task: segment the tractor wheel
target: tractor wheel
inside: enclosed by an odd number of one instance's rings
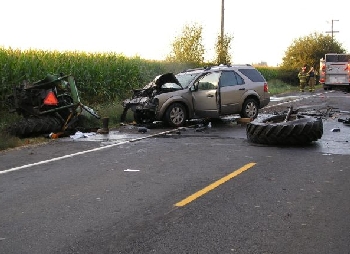
[[[32,117],[28,118],[24,118],[14,123],[8,127],[8,132],[12,135],[17,136],[22,138],[26,137],[35,136],[42,134],[47,134],[53,132],[61,131],[63,127],[63,123],[58,118],[54,117]]]
[[[316,141],[322,137],[323,133],[323,124],[321,119],[299,115],[294,116],[290,121],[283,121],[286,119],[286,115],[278,115],[267,118],[260,120],[255,120],[247,124],[246,131],[247,137],[250,142],[261,144],[274,145],[302,145],[310,143],[313,141]]]

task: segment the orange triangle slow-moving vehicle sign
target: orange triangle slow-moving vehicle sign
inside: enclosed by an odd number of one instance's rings
[[[58,103],[58,101],[53,91],[50,91],[47,95],[45,99],[44,100],[44,104],[47,105],[55,105],[55,107]]]

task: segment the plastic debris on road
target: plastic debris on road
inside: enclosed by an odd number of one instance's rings
[[[70,138],[74,139],[87,138],[87,137],[95,135],[97,133],[92,132],[88,133],[82,133],[84,132],[77,131],[74,135],[70,135]]]

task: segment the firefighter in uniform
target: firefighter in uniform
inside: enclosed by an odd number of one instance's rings
[[[307,79],[306,66],[304,66],[298,74],[298,76],[300,84],[300,92],[304,92],[305,87],[307,84]]]
[[[307,74],[307,75],[309,79],[308,83],[309,87],[309,92],[313,92],[315,91],[316,77],[315,78],[316,74],[315,71],[313,67],[311,67]]]

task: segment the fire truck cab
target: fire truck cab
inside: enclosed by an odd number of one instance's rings
[[[336,87],[350,89],[350,54],[343,54],[329,53],[325,54],[325,58],[320,58],[320,73],[319,71],[320,78],[319,82],[323,85],[324,90],[332,89]]]

